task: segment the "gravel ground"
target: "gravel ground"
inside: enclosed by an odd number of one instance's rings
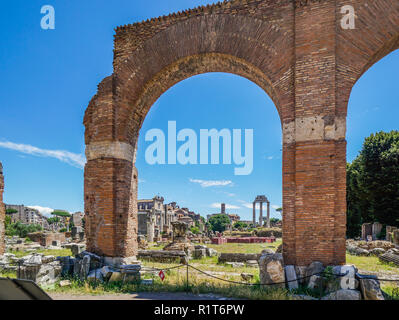
[[[90,295],[77,295],[65,293],[49,293],[50,297],[54,300],[228,300],[230,299],[218,296],[209,294],[202,294],[198,295],[182,293],[152,293],[147,292],[143,293],[121,294]]]

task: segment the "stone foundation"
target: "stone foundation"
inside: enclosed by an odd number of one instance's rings
[[[260,282],[265,288],[274,287],[286,288],[290,290],[301,287],[308,288],[320,294],[321,300],[384,300],[384,296],[380,288],[380,284],[375,276],[361,275],[354,265],[324,266],[322,262],[315,261],[307,266],[303,266],[285,265],[283,257],[280,253],[265,253],[259,258]],[[294,299],[307,300],[316,299],[309,296],[298,296],[294,295]]]

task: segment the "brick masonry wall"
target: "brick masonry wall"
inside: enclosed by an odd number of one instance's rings
[[[5,250],[5,225],[4,227],[5,219],[5,206],[3,202],[4,183],[3,168],[1,162],[0,163],[0,255],[4,254]]]
[[[316,260],[329,264],[345,263],[346,193],[346,109],[351,89],[359,77],[374,63],[399,46],[399,2],[395,0],[233,0],[116,28],[114,52],[114,73],[102,81],[85,114],[87,154],[88,162],[85,169],[85,209],[87,221],[88,250],[108,256],[133,256],[137,254],[137,172],[134,166],[139,131],[148,111],[161,94],[178,82],[194,75],[207,72],[228,72],[240,75],[256,83],[273,99],[280,116],[283,134],[283,252],[286,263],[304,265]],[[356,16],[356,30],[344,30],[340,27],[341,7],[348,4],[354,5]]]
[[[30,233],[26,236],[30,239],[35,242],[37,242],[44,247],[51,246],[53,241],[58,241],[63,244],[66,240],[66,234],[64,233],[54,233],[36,232],[34,233]]]

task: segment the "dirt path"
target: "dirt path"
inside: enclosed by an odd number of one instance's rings
[[[82,295],[65,293],[49,293],[50,297],[54,300],[228,300],[230,299],[210,294],[202,294],[198,295],[182,293],[158,293],[142,292],[144,293],[120,294],[91,295],[87,294]]]
[[[363,270],[359,269],[358,271],[360,274],[369,275],[374,275],[381,279],[398,280],[399,282],[399,274],[392,271],[385,271],[387,270],[381,271],[373,271]]]

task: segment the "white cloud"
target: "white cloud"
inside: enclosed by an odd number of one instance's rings
[[[60,150],[51,150],[41,149],[30,145],[13,143],[13,142],[4,141],[0,141],[0,147],[9,149],[36,156],[47,157],[55,158],[61,161],[78,168],[83,168],[86,162],[85,156],[81,154],[76,154],[68,151]]]
[[[225,192],[226,195],[230,197],[235,197],[236,195],[237,194]]]
[[[201,185],[201,187],[207,187],[220,186],[224,186],[233,185],[232,181],[230,180],[209,180],[191,179],[190,177],[189,181],[193,183],[197,183]]]
[[[247,208],[252,209],[253,208],[253,204],[251,203],[243,203],[242,206]]]
[[[226,204],[225,203],[225,208],[228,209],[239,209],[240,207],[234,205]],[[212,203],[210,206],[210,207],[215,208],[221,208],[221,203]]]
[[[272,206],[273,209],[277,209],[281,207],[280,205],[272,205]]]
[[[53,209],[48,207],[36,206],[27,206],[27,207],[38,210],[40,213],[47,217],[50,217],[52,212],[55,210]]]
[[[249,203],[243,200],[236,200],[241,203],[243,207],[251,209],[253,208],[253,204],[251,203]]]
[[[275,158],[273,156],[269,156],[265,158],[268,160],[272,160]]]

